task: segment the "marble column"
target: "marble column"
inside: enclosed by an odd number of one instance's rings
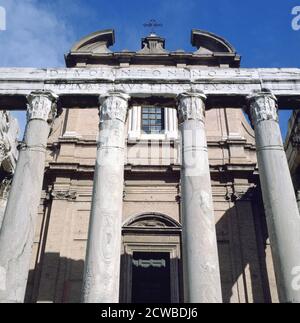
[[[129,95],[119,92],[111,92],[106,95],[100,97],[100,129],[94,180],[94,184],[92,205],[86,258],[83,288],[83,302],[88,303],[117,303],[119,298],[120,263],[121,247],[121,237],[123,198],[124,170],[125,148],[125,123],[127,115]]]
[[[0,233],[0,302],[20,303],[24,301],[26,287],[31,258],[31,254],[37,217],[38,207],[40,202],[42,185],[44,174],[46,151],[46,146],[51,126],[57,112],[56,106],[57,96],[50,92],[41,92],[32,92],[27,98],[28,102],[27,109],[27,125],[25,131],[24,140],[20,147],[19,156],[12,184]]]
[[[9,174],[3,179],[0,185],[0,231],[1,229],[3,220],[8,198],[9,193],[11,185],[12,179],[12,175]]]
[[[300,218],[290,173],[284,149],[278,120],[277,101],[276,97],[268,90],[264,90],[260,92],[255,92],[248,97],[248,102],[251,121],[255,131],[258,165],[263,198],[271,246],[279,298],[281,302],[300,302]]]
[[[185,290],[185,301],[189,303],[222,303],[220,275],[214,214],[212,198],[212,193],[206,136],[205,129],[205,104],[206,96],[201,93],[186,93],[179,96],[179,118],[181,138],[182,161],[181,178],[182,197],[181,202],[182,213],[183,243],[184,282]]]

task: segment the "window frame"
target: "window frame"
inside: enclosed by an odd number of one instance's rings
[[[142,105],[134,105],[130,106],[129,111],[127,126],[128,132],[128,136],[127,138],[128,142],[147,141],[151,140],[168,141],[177,141],[179,137],[178,121],[177,116],[177,112],[175,108],[171,108],[159,105],[160,104],[144,104]],[[159,134],[149,134],[142,132],[142,108],[147,106],[152,107],[159,107],[163,109],[164,117],[164,131]]]
[[[165,135],[166,131],[165,112],[165,108],[163,107],[158,106],[154,105],[144,105],[142,106],[141,107],[141,116],[140,114],[141,122],[141,135],[155,136],[158,135]],[[154,115],[155,117],[154,119],[148,118],[149,119],[144,119],[143,116],[144,116],[143,109],[147,109],[145,108],[152,109],[160,109],[161,113],[160,112],[161,120],[161,131],[156,133],[157,132],[146,132],[144,129],[143,120],[149,120],[147,121],[155,120],[155,121],[160,119],[157,118],[157,111],[153,112],[148,112],[148,115]],[[149,129],[151,128],[151,124],[148,124]],[[159,127],[155,125],[154,125],[153,127]]]

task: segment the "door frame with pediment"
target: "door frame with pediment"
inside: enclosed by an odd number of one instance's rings
[[[170,269],[171,303],[180,303],[183,299],[181,253],[181,225],[174,219],[164,214],[158,213],[144,213],[132,217],[124,223],[122,230],[123,241],[122,248],[121,261],[120,302],[125,303],[131,303],[132,295],[132,261],[134,252],[141,252],[170,253]]]

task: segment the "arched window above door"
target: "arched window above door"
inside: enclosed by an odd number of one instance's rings
[[[181,233],[181,224],[171,217],[161,213],[152,212],[152,213],[146,212],[148,213],[143,213],[132,217],[123,224],[123,232],[132,232],[137,231],[135,232],[160,231],[166,231],[170,233]]]

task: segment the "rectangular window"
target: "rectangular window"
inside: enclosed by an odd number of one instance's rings
[[[142,107],[142,131],[147,134],[160,134],[164,133],[165,128],[164,123],[164,108],[154,107]]]

